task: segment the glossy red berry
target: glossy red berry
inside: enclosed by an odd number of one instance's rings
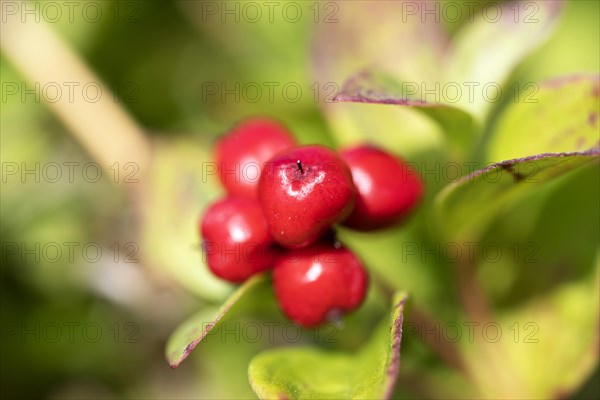
[[[353,209],[355,194],[350,169],[333,150],[319,145],[311,145],[289,149],[278,154],[265,165],[259,184],[259,195],[271,234],[275,241],[284,246],[291,248],[303,247],[315,242],[334,224],[346,218]]]
[[[400,222],[407,217],[419,202],[423,192],[423,186],[418,174],[402,160],[380,149],[370,146],[365,145],[341,151],[341,155],[351,170],[357,193],[355,208],[344,224],[352,229],[367,231],[388,227]]]
[[[216,145],[215,156],[220,179],[225,188],[230,195],[257,197],[257,188],[263,164],[280,151],[296,145],[295,141],[286,128],[271,119],[263,118],[252,118],[239,123],[232,131],[220,138]]]
[[[340,312],[348,312],[357,308],[363,302],[368,284],[368,276],[360,260],[350,251],[342,247],[335,247],[329,244],[319,243],[307,248],[288,251],[277,257],[274,265],[273,276],[274,290],[280,307],[289,319],[305,327],[314,327],[326,321],[328,316]]]
[[[203,215],[201,223],[201,233],[203,240],[203,252],[207,265],[214,274],[223,279],[233,282],[241,282],[254,274],[268,269],[274,261],[274,251],[262,209],[259,203],[256,199],[240,197],[228,197],[217,202],[210,206]]]

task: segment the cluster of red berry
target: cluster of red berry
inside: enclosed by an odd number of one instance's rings
[[[417,174],[401,160],[380,149],[365,145],[344,150],[339,153],[320,145],[299,146],[285,128],[270,119],[255,118],[242,122],[219,140],[216,146],[216,161],[220,179],[229,195],[208,208],[201,221],[201,231],[207,264],[215,275],[232,282],[242,282],[253,274],[273,268],[273,281],[275,293],[282,310],[294,322],[307,327],[315,326],[323,322],[334,313],[351,311],[360,305],[365,295],[368,279],[365,269],[357,256],[337,242],[330,229],[337,222],[355,230],[369,231],[394,225],[406,217],[422,196],[422,184]]]

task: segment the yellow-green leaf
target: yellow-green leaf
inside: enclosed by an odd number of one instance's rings
[[[311,347],[286,348],[267,351],[254,358],[249,367],[249,378],[253,389],[261,399],[283,398],[304,399],[354,399],[359,398],[386,399],[391,397],[400,367],[400,348],[402,336],[403,311],[407,296],[403,293],[399,293],[394,296],[393,307],[390,320],[385,319],[375,331],[369,342],[355,354],[326,351]]]
[[[498,123],[491,134],[491,140],[488,146],[487,155],[488,160],[493,162],[502,160],[549,152],[582,151],[596,146],[600,139],[599,134],[600,124],[599,117],[600,75],[580,75],[557,79],[539,84],[530,84],[527,89],[517,93],[499,119]]]
[[[561,153],[549,153],[523,158],[504,161],[475,172],[448,186],[437,196],[434,211],[435,226],[446,236],[466,240],[477,239],[483,232],[487,225],[508,202],[515,199],[519,196],[535,191],[538,186],[552,180],[599,158],[600,152],[599,147],[583,152]]]
[[[234,292],[231,295],[223,304],[220,308],[210,307],[204,309],[195,314],[185,321],[173,332],[168,341],[166,347],[166,358],[172,368],[176,368],[191,352],[196,346],[215,326],[231,309],[240,299],[261,288],[265,289],[263,284],[266,280],[265,275],[257,275],[248,280]]]

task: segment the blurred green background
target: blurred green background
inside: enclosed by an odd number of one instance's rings
[[[292,23],[275,13],[274,23],[264,15],[257,23],[229,16],[223,22],[204,1],[170,1],[78,2],[71,19],[64,4],[57,2],[64,16],[48,24],[116,96],[115,103],[127,111],[163,153],[164,159],[157,167],[166,172],[154,190],[145,174],[134,175],[140,182],[117,186],[106,170],[98,181],[88,178],[96,169],[84,170],[85,164],[94,162],[43,100],[21,93],[36,87],[3,51],[1,58],[2,99],[1,138],[2,178],[1,211],[2,258],[1,279],[1,398],[253,398],[246,374],[247,363],[259,350],[273,345],[265,339],[257,343],[213,341],[198,349],[177,371],[170,370],[163,356],[166,339],[179,322],[206,304],[217,304],[231,288],[193,271],[203,268],[194,227],[203,207],[222,193],[213,180],[199,187],[185,182],[201,179],[178,167],[209,159],[211,141],[242,117],[258,114],[273,116],[289,126],[301,142],[334,145],[358,140],[324,112],[334,88],[339,88],[348,76],[339,76],[332,82],[319,81],[313,47],[328,38],[317,35],[332,2],[297,2],[305,16]],[[570,1],[552,38],[528,56],[509,77],[509,82],[535,82],[556,76],[600,71],[600,1]],[[393,126],[372,139],[416,162],[439,162],[445,145],[438,129],[412,112],[415,123]],[[3,18],[21,18],[25,7],[54,19],[45,2],[3,2]],[[181,220],[170,215],[177,203],[169,203],[172,196],[187,196],[183,202],[191,211],[183,228],[186,242],[161,229],[170,224],[180,229]],[[529,208],[561,209],[561,203],[544,200],[563,189],[559,185],[530,200]],[[597,372],[574,398],[591,398],[600,395]],[[177,259],[180,248],[193,249],[192,258],[179,258],[183,272],[173,272],[165,260]],[[465,18],[444,25],[451,36],[469,22]],[[349,108],[368,118],[376,106],[355,104]],[[51,182],[51,163],[57,163],[64,176],[56,182]],[[98,18],[81,13],[88,2],[102,12]],[[244,7],[245,2],[210,2],[215,7]],[[377,237],[372,244],[383,243],[376,259],[385,260],[385,238]],[[362,339],[346,336],[341,347],[351,348]],[[593,184],[596,175],[582,174],[579,185]],[[74,179],[70,183],[64,162],[74,163]],[[160,223],[148,223],[148,213],[165,215]],[[594,206],[598,189],[582,207]],[[439,187],[428,187],[428,205]],[[508,232],[523,221],[515,217],[514,226],[505,221]],[[589,242],[597,238],[597,228],[590,231]],[[424,133],[417,141],[411,129]],[[222,85],[235,92],[225,96]],[[493,126],[500,103],[491,116]],[[273,97],[269,96],[268,85],[274,86]],[[156,248],[176,240],[172,247]],[[22,18],[35,20],[35,12]],[[25,168],[37,171],[23,176]],[[18,94],[8,94],[17,84]],[[352,46],[352,39],[338,46]],[[256,82],[263,92],[256,95]],[[321,10],[315,23],[315,10]],[[417,221],[410,227],[419,230]],[[560,224],[547,229],[561,229]]]

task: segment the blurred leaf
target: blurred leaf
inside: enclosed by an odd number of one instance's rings
[[[547,81],[541,85],[532,85],[509,105],[501,116],[497,125],[491,135],[491,141],[488,146],[488,160],[493,161],[520,157],[548,152],[580,151],[591,148],[599,143],[599,117],[600,75],[579,75]]]
[[[271,350],[263,353],[254,358],[249,367],[249,377],[252,387],[259,397],[264,399],[281,398],[389,398],[392,394],[400,366],[400,347],[402,336],[403,310],[407,295],[398,292],[394,297],[391,320],[384,320],[377,329],[369,343],[355,355],[337,352],[329,352],[312,348],[302,348]]]
[[[524,158],[504,161],[475,172],[448,186],[438,194],[434,211],[435,227],[450,237],[469,240],[478,238],[487,225],[497,214],[501,207],[517,197],[531,192],[537,189],[539,184],[545,183],[597,159],[600,153],[600,149],[596,148],[583,152],[561,153],[550,153],[537,155]]]
[[[230,290],[231,286],[213,275],[203,262],[198,225],[203,208],[220,193],[214,178],[215,170],[208,152],[210,145],[187,139],[173,139],[168,143],[158,142],[155,147],[153,164],[146,176],[140,177],[138,185],[142,185],[139,203],[142,213],[142,219],[140,252],[145,262],[155,269],[158,274],[165,275],[201,298],[211,301],[222,301]],[[132,174],[130,179],[138,179],[137,175]]]
[[[263,284],[266,280],[266,276],[263,274],[252,277],[248,280],[235,291],[231,295],[223,304],[220,308],[209,307],[202,310],[185,321],[171,334],[166,346],[166,358],[172,368],[178,367],[198,344],[230,310],[242,297],[248,296],[255,291],[257,287],[264,289]]]
[[[367,143],[380,147],[399,155],[408,160],[415,161],[426,158],[434,162],[440,162],[440,157],[447,157],[448,145],[442,127],[424,114],[409,107],[383,107],[377,104],[343,103],[337,103],[327,110],[327,121],[330,131],[338,146],[342,148]]]
[[[489,101],[486,85],[502,86],[514,68],[533,50],[549,37],[555,26],[563,8],[563,0],[545,0],[543,1],[511,1],[499,3],[491,3],[495,7],[484,7],[471,22],[462,27],[453,39],[452,60],[449,64],[447,74],[448,81],[455,81],[461,84],[468,82],[479,84],[473,92],[476,96],[472,99],[461,95],[461,104],[479,117],[485,117],[493,102]]]
[[[515,307],[498,313],[495,322],[496,326],[504,328],[502,341],[482,340],[474,349],[472,344],[463,343],[466,356],[475,380],[487,398],[497,398],[501,392],[514,398],[566,398],[592,373],[598,362],[599,319],[600,311],[597,300],[599,295],[598,283],[600,279],[598,258],[594,267],[586,277],[575,282],[563,285],[543,296],[539,296]],[[483,363],[481,353],[488,354],[493,353],[494,357]],[[502,371],[500,377],[497,371]]]
[[[457,157],[464,156],[465,152],[473,142],[477,129],[476,123],[469,113],[447,102],[430,102],[418,93],[418,86],[411,82],[399,82],[385,73],[371,71],[358,74],[345,82],[341,90],[335,97],[334,101],[405,106],[412,107],[437,121],[447,134],[449,142],[453,147]]]

